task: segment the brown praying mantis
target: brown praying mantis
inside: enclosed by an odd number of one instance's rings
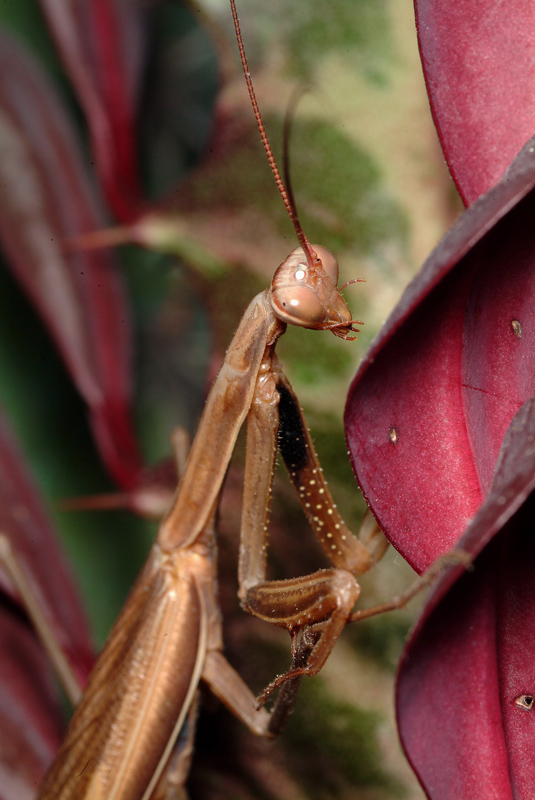
[[[330,251],[307,242],[282,183],[262,126],[244,54],[233,0],[231,2],[246,79],[272,169],[301,243],[277,269],[270,288],[254,298],[243,317],[211,391],[171,508],[161,524],[156,543],[113,629],[74,714],[64,742],[40,792],[41,800],[76,798],[116,800],[171,796],[171,785],[180,786],[186,760],[180,750],[174,762],[173,747],[189,717],[201,678],[256,734],[272,735],[280,728],[291,704],[297,678],[319,672],[345,624],[372,612],[352,612],[359,593],[356,577],[370,569],[384,553],[384,539],[373,527],[357,540],[342,522],[327,487],[297,401],[275,355],[276,343],[288,324],[332,332],[343,339],[351,339],[356,325],[337,287],[338,267]],[[262,708],[222,654],[221,622],[217,603],[214,520],[221,487],[238,433],[247,416],[247,449],[239,565],[240,599],[244,608],[257,617],[288,629],[292,638],[292,667],[268,686],[262,699],[278,688],[283,688],[271,716]],[[277,443],[311,525],[333,567],[300,578],[282,581],[266,581],[266,524]],[[177,442],[175,448],[179,456],[184,446]]]

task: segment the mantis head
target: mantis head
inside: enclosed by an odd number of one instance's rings
[[[270,292],[271,305],[275,315],[283,322],[302,327],[321,330],[330,330],[339,337],[349,341],[357,338],[348,334],[359,331],[353,325],[359,322],[353,319],[337,285],[338,279],[338,261],[326,247],[310,245],[300,225],[291,189],[287,191],[280,175],[259,109],[246,57],[234,0],[230,0],[231,7],[244,75],[255,117],[272,172],[282,199],[288,212],[301,246],[295,249],[278,268],[273,277]]]
[[[283,322],[302,327],[320,330],[330,330],[339,337],[348,340],[353,340],[357,337],[350,336],[350,332],[359,332],[353,326],[357,321],[352,319],[350,311],[337,286],[339,267],[335,257],[325,246],[311,245],[315,258],[308,261],[304,249],[299,247],[292,251],[276,271],[272,280],[270,292],[271,305],[276,316]]]

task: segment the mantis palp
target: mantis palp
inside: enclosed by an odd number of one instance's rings
[[[240,427],[247,416],[247,447],[239,567],[240,600],[245,609],[260,618],[288,629],[292,637],[292,668],[270,684],[263,696],[303,674],[314,675],[321,669],[343,627],[350,620],[359,589],[355,577],[369,570],[385,551],[382,536],[372,535],[368,543],[354,537],[340,518],[323,477],[300,407],[275,355],[275,345],[288,323],[317,330],[329,330],[344,339],[351,339],[355,323],[337,287],[338,264],[327,249],[310,245],[303,233],[280,178],[263,129],[245,59],[234,5],[231,1],[243,66],[257,120],[276,180],[295,227],[300,244],[277,269],[270,288],[255,297],[244,314],[211,391],[176,494],[147,561],[113,629],[72,718],[63,744],[38,796],[42,800],[77,798],[91,800],[145,800],[154,795],[176,740],[190,710],[201,678],[256,734],[271,735],[277,726],[265,709],[257,709],[253,695],[223,657],[219,614],[216,597],[215,548],[213,522],[222,484]],[[282,581],[266,581],[265,533],[278,434],[280,448],[308,519],[333,567],[300,578]]]

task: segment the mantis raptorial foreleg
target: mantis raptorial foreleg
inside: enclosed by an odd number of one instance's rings
[[[384,537],[376,536],[370,540],[370,547],[352,535],[339,515],[325,480],[297,399],[272,349],[268,348],[260,368],[248,418],[246,467],[245,471],[239,569],[240,599],[245,609],[260,618],[288,629],[294,643],[297,633],[304,630],[309,645],[300,651],[300,664],[296,666],[294,652],[290,671],[270,684],[269,692],[286,681],[301,674],[314,675],[321,669],[346,623],[360,592],[355,576],[368,571],[385,552]],[[335,569],[323,569],[311,575],[285,581],[266,581],[266,555],[267,521],[275,455],[278,444],[304,510],[324,551],[334,565]]]

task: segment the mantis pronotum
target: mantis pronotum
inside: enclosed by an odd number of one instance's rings
[[[285,191],[264,132],[244,54],[235,6],[230,0],[247,84],[270,164],[301,244],[276,270],[270,288],[255,297],[244,314],[211,391],[176,494],[147,561],[113,629],[73,717],[64,742],[38,796],[43,800],[64,800],[75,797],[96,800],[147,800],[166,791],[162,786],[173,779],[165,771],[175,742],[186,720],[201,678],[256,733],[269,736],[278,731],[291,703],[296,680],[303,674],[314,675],[321,669],[344,625],[358,615],[351,612],[360,591],[355,577],[369,570],[385,551],[383,537],[374,533],[365,541],[354,537],[341,520],[327,487],[295,395],[275,355],[275,344],[289,324],[332,332],[343,339],[351,339],[356,325],[337,286],[338,264],[329,250],[308,243]],[[213,522],[223,480],[239,430],[247,416],[247,448],[239,566],[240,600],[245,609],[260,618],[288,629],[292,638],[292,668],[269,684],[261,700],[281,685],[289,688],[272,717],[262,708],[222,655],[221,627],[215,591],[215,550]],[[266,582],[265,531],[279,428],[279,446],[304,510],[333,567],[296,579]]]

